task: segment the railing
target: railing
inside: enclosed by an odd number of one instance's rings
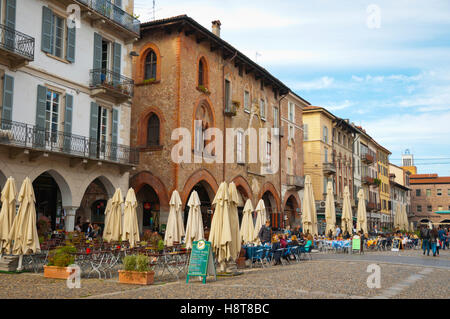
[[[90,158],[121,163],[137,165],[139,161],[139,153],[137,149],[123,145],[105,142],[100,142],[96,139],[76,135],[58,131],[50,132],[40,127],[6,120],[2,120],[0,128],[0,144],[9,145],[43,151],[47,151],[73,155],[85,158]]]
[[[28,60],[33,61],[34,59],[34,55],[35,39],[32,37],[15,30],[0,23],[0,47],[7,50],[11,52],[22,56]]]
[[[133,32],[139,35],[140,31],[140,21],[131,15],[112,3],[108,0],[75,0],[94,10],[100,14],[124,27],[128,30]]]
[[[370,184],[374,184],[374,178],[369,176],[364,176],[363,179],[363,183]]]
[[[237,108],[236,104],[230,101],[225,105],[224,114],[228,116],[235,116],[237,113]]]
[[[131,79],[121,75],[120,74],[107,69],[94,69],[90,71],[90,87],[100,87],[107,88],[122,94],[132,97],[134,88],[134,81]]]
[[[295,175],[287,175],[287,185],[292,186],[294,186],[302,188],[304,187],[304,177]]]
[[[365,150],[362,154],[362,157],[363,161],[370,163],[372,163],[376,161],[376,153],[372,151],[370,149],[366,151]]]
[[[323,171],[334,172],[335,174],[336,170],[336,167],[334,163],[332,163],[326,162],[328,163],[323,163]]]

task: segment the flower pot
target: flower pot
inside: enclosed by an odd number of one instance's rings
[[[154,271],[143,272],[131,271],[119,270],[119,282],[121,283],[132,284],[145,285],[149,285],[153,284],[154,280]]]
[[[45,265],[44,266],[44,277],[48,278],[61,279],[67,279],[71,274],[75,272],[75,269],[72,270],[72,272],[69,272],[68,267],[49,266]]]

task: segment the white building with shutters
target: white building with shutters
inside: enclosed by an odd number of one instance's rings
[[[120,188],[124,196],[128,188],[129,171],[137,165],[138,155],[130,146],[130,115],[134,84],[132,77],[133,42],[139,37],[139,22],[133,15],[134,0],[0,0],[0,189],[9,176],[14,176],[18,190],[25,177],[30,177],[34,186],[38,216],[48,216],[54,228],[73,230],[75,222],[88,220],[103,226],[105,201],[112,196],[116,188]]]

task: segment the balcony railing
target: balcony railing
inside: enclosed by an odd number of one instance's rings
[[[329,174],[335,174],[336,172],[336,167],[334,163],[323,163],[323,169],[324,173]]]
[[[368,150],[362,153],[362,161],[366,163],[372,163],[376,161],[376,156],[375,152],[371,151],[372,150]]]
[[[94,69],[90,71],[90,88],[103,88],[107,89],[124,96],[132,97],[134,89],[134,81],[131,79],[121,75],[120,74],[107,69]]]
[[[295,175],[287,175],[287,185],[290,186],[294,186],[300,188],[304,188],[304,177]]]
[[[363,183],[370,185],[375,184],[374,179],[373,177],[368,176],[364,176],[363,179]]]
[[[114,4],[108,0],[75,0],[85,5],[94,10],[103,16],[115,22],[130,31],[131,31],[139,36],[140,30],[140,21]]]
[[[4,25],[0,24],[0,48],[21,56],[25,59],[30,61],[34,61],[34,56],[35,40],[33,37],[29,36]]]
[[[105,142],[101,142],[95,139],[85,137],[58,131],[50,132],[42,128],[35,126],[17,122],[2,120],[0,128],[0,144],[26,148],[46,152],[53,152],[76,156],[88,159],[88,158],[115,162],[125,164],[137,165],[139,161],[139,153],[137,149],[123,145]]]

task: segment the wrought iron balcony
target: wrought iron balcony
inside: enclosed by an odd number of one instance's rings
[[[107,19],[133,33],[138,37],[140,33],[140,21],[114,4],[108,0],[71,0],[76,2],[85,6],[86,10],[91,10],[96,13],[102,17],[106,17]]]
[[[237,112],[237,105],[234,103],[230,101],[230,103],[229,101],[225,107],[224,112],[224,114],[227,116],[236,116]]]
[[[362,154],[362,161],[367,164],[370,164],[375,162],[376,160],[376,155],[373,151],[369,150],[363,153]]]
[[[139,153],[137,149],[128,146],[100,141],[94,139],[76,135],[58,131],[50,132],[42,128],[35,126],[17,122],[2,120],[0,128],[0,144],[7,145],[39,151],[60,153],[81,158],[107,161],[130,165],[137,165],[139,161]]]
[[[323,171],[325,175],[331,175],[336,174],[336,167],[334,163],[323,163]]]
[[[5,25],[0,24],[0,56],[4,63],[13,68],[19,67],[29,62],[34,60],[34,56],[35,40],[34,38],[25,34],[15,30]]]
[[[296,188],[300,189],[304,188],[304,177],[295,175],[287,175],[287,185],[289,186],[293,186]]]
[[[365,184],[369,185],[373,185],[375,184],[374,180],[376,180],[372,177],[368,176],[364,176],[362,181],[364,185]]]
[[[105,93],[110,96],[120,99],[127,99],[133,97],[134,85],[134,81],[131,79],[126,77],[107,69],[94,69],[90,71],[90,85],[91,89],[101,89],[92,93],[95,95]]]

